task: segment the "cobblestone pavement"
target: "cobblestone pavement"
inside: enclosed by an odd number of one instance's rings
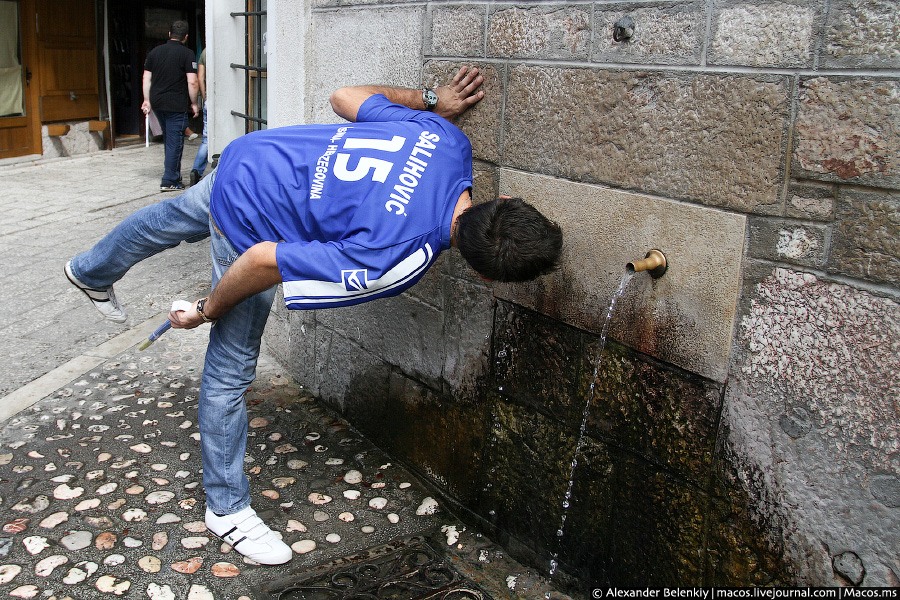
[[[167,599],[432,598],[560,598],[535,571],[518,565],[492,542],[458,519],[420,482],[289,379],[265,352],[248,399],[251,426],[246,463],[255,508],[296,552],[291,563],[266,568],[245,560],[205,529],[196,412],[206,330],[170,331],[144,352],[136,347],[161,322],[173,298],[196,298],[206,290],[210,276],[207,244],[184,245],[146,261],[126,276],[116,290],[132,315],[124,326],[105,322],[61,275],[65,259],[88,246],[127,213],[166,196],[156,192],[163,151],[158,144],[54,161],[0,166],[4,192],[0,236],[3,240],[0,304],[3,315],[0,348],[8,357],[0,396],[0,484],[0,597],[80,600],[117,597]],[[194,156],[189,144],[184,161]]]

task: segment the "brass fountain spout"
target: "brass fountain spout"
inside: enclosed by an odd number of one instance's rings
[[[653,279],[661,277],[666,271],[668,266],[666,257],[659,249],[651,249],[643,259],[627,263],[626,270],[634,272],[643,271],[647,271]]]

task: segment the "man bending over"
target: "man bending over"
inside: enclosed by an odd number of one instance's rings
[[[249,483],[243,469],[248,427],[244,393],[254,378],[263,330],[279,283],[288,309],[338,308],[399,294],[419,280],[441,252],[455,246],[475,271],[487,280],[526,281],[555,269],[562,246],[561,229],[524,201],[505,197],[472,206],[472,148],[466,136],[447,119],[456,117],[481,100],[483,78],[476,68],[461,67],[450,84],[427,91],[374,85],[340,88],[330,97],[334,111],[351,123],[286,127],[255,132],[235,140],[223,152],[217,169],[181,196],[146,207],[127,218],[89,250],[66,263],[65,274],[106,317],[122,323],[127,317],[111,288],[136,262],[180,243],[211,238],[213,292],[188,310],[169,313],[174,328],[190,328],[212,323],[201,384],[199,416],[207,527],[244,555],[262,564],[281,564],[291,559],[291,549],[275,535],[250,506]]]

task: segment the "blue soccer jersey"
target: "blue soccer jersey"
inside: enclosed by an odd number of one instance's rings
[[[285,127],[251,133],[234,141],[224,150],[218,165],[211,198],[211,213],[215,222],[239,253],[262,241],[280,242],[275,253],[282,278],[285,303],[290,310],[340,307],[398,294],[418,281],[440,252],[449,248],[452,217],[459,196],[472,185],[471,144],[460,130],[440,116],[391,103],[382,95],[374,95],[361,104],[356,123]]]

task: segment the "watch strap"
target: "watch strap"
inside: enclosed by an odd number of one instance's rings
[[[205,303],[209,299],[205,297],[198,300],[196,306],[196,310],[201,317],[202,321],[206,323],[214,323],[217,319],[211,319],[204,313]]]

